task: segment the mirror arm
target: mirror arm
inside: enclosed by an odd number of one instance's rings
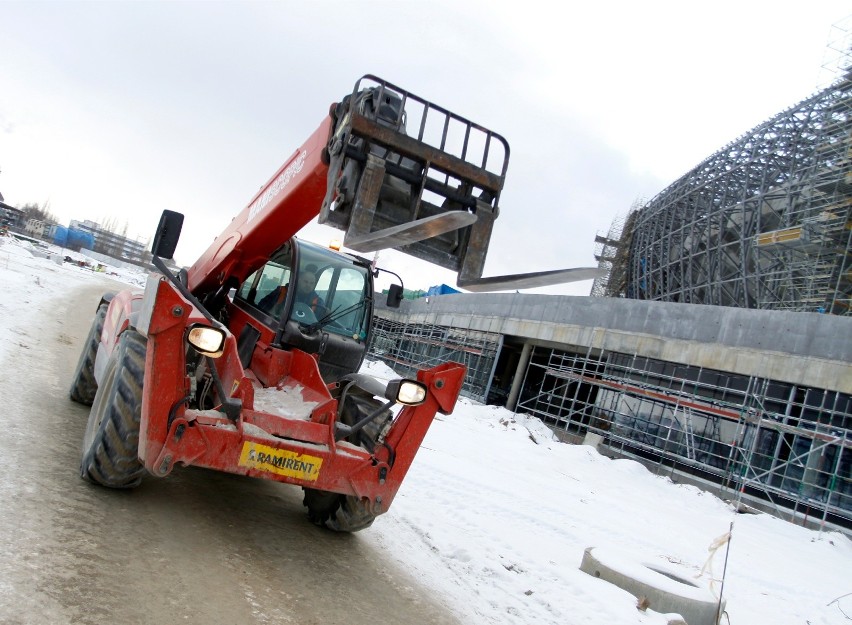
[[[369,423],[396,403],[394,400],[387,400],[384,404],[356,423],[351,426],[344,424],[339,421],[335,423],[335,441],[339,441],[346,437],[356,433],[362,429]]]
[[[388,293],[387,305],[391,307],[398,308],[400,303],[404,296],[404,284],[400,275],[392,271],[382,268],[377,267],[373,269],[373,277],[378,277],[379,272],[383,272],[388,273],[396,277],[399,281],[400,289],[398,293],[394,293],[394,289],[390,289]],[[393,298],[393,304],[391,303]]]

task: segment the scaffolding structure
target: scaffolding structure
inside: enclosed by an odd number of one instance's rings
[[[616,216],[605,236],[600,234],[595,236],[595,258],[598,262],[598,268],[603,272],[594,280],[590,293],[591,297],[601,297],[606,296],[615,289],[611,284],[613,280],[613,266],[623,267],[623,262],[619,262],[619,256],[623,251],[624,246],[621,240],[624,229],[624,217]]]
[[[618,241],[606,241],[612,250],[630,250],[618,257],[611,253],[612,272],[602,295],[666,301],[766,309],[823,312],[841,315],[852,315],[852,110],[852,75],[847,71],[833,85],[758,126],[701,163],[638,210]]]
[[[496,362],[502,343],[502,335],[496,333],[427,323],[401,322],[376,316],[374,321],[372,338],[368,350],[370,357],[382,361],[401,375],[414,375],[418,369],[431,367],[451,361],[460,363],[468,367],[461,394],[477,401],[485,402],[488,396]]]
[[[819,88],[825,88],[841,79],[852,67],[852,14],[832,25],[827,44],[818,82]]]
[[[729,499],[758,498],[782,518],[797,520],[805,518],[852,527],[852,397],[847,386],[833,384],[839,391],[763,377],[759,368],[738,368],[751,374],[733,373],[604,349],[598,331],[604,322],[578,314],[576,324],[595,331],[560,334],[547,326],[551,318],[532,308],[532,317],[517,318],[506,335],[481,330],[503,327],[490,316],[484,323],[472,307],[461,310],[449,306],[441,311],[377,314],[369,354],[403,375],[452,359],[469,367],[462,394],[485,403],[499,403],[538,417],[557,430],[578,435],[597,434],[611,452],[634,457],[659,469],[680,470],[713,484]],[[606,235],[597,235],[595,256],[605,275],[593,283],[591,295],[760,309],[852,315],[852,77],[848,25],[840,29],[838,70],[827,88],[744,134],[650,200],[634,203],[626,217],[617,216]],[[807,316],[821,325],[848,321]],[[823,378],[783,377],[819,385]],[[664,327],[653,336],[662,342],[669,336]],[[789,367],[797,367],[800,359],[790,351]],[[556,341],[581,341],[581,346]]]
[[[631,207],[626,217],[616,216],[613,221],[606,236],[596,235],[595,258],[598,262],[598,267],[602,272],[600,276],[594,280],[590,296],[595,297],[624,297],[627,291],[627,285],[630,248],[635,224],[639,211],[644,204],[644,200],[637,200]]]
[[[582,435],[589,431],[600,435],[611,449],[661,466],[669,464],[721,485],[735,499],[747,493],[766,499],[783,519],[806,516],[849,526],[852,518],[852,395],[657,360],[645,357],[589,349],[583,354],[536,346],[533,351],[517,411],[533,414],[556,428]]]
[[[787,350],[784,364],[774,361],[765,371],[782,371],[783,380],[769,377],[761,366],[726,371],[696,364],[730,362],[727,358],[694,359],[691,364],[660,359],[658,350],[644,351],[648,343],[605,341],[600,332],[569,334],[583,343],[554,343],[560,321],[542,322],[540,306],[515,304],[512,314],[533,314],[512,319],[512,323],[482,313],[494,309],[483,300],[483,305],[458,306],[458,301],[416,306],[406,313],[379,309],[368,356],[384,362],[403,376],[448,360],[464,363],[468,370],[462,394],[481,403],[499,404],[537,417],[576,443],[590,432],[599,435],[609,452],[642,460],[657,471],[689,473],[727,499],[755,501],[781,518],[799,521],[803,518],[852,528],[852,392],[828,372],[824,388],[819,377],[792,375],[784,367],[795,368],[808,361]],[[847,320],[807,316],[812,321],[844,329]],[[668,329],[664,324],[647,330],[664,341]],[[637,307],[626,301],[603,306],[625,311]],[[765,332],[765,340],[773,339],[767,326],[754,323],[745,327]],[[834,334],[820,333],[816,342],[830,341]],[[522,335],[506,332],[507,328],[532,332]],[[607,346],[624,345],[631,353]],[[840,331],[837,341],[847,338]],[[673,336],[683,336],[673,327]]]

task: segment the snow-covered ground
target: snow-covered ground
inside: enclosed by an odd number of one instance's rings
[[[724,590],[728,613],[721,620],[736,625],[770,624],[822,625],[848,623],[852,614],[852,541],[841,533],[812,531],[765,515],[738,515],[724,502],[695,488],[653,475],[635,461],[607,459],[590,447],[557,443],[541,421],[461,399],[453,415],[439,417],[433,425],[391,509],[357,537],[378,546],[401,563],[467,624],[666,624],[670,618],[651,610],[639,611],[635,597],[578,569],[586,547],[604,547],[626,561],[651,563],[718,593],[727,545],[712,549],[716,540],[733,526]],[[14,355],[17,343],[10,330],[13,321],[46,309],[57,292],[67,291],[105,275],[140,286],[145,278],[137,272],[110,268],[98,273],[71,263],[33,256],[33,247],[0,237],[0,361]],[[394,376],[382,363],[367,363],[363,369],[380,377]],[[54,250],[61,260],[65,255],[76,257],[63,250]]]

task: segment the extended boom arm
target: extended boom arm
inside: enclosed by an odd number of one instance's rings
[[[483,278],[482,273],[508,165],[509,145],[500,135],[370,74],[357,82],[351,95],[331,107],[329,116],[268,182],[188,272],[188,287],[195,293],[209,291],[232,279],[240,282],[268,258],[271,251],[314,219],[345,231],[344,246],[363,253],[390,247],[457,272],[457,286],[472,291],[530,288],[593,278],[599,273],[596,268],[566,269]]]

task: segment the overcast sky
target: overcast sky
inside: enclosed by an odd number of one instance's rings
[[[509,169],[485,275],[594,265],[594,238],[638,198],[648,199],[736,136],[816,91],[834,24],[849,16],[849,0],[699,2],[472,2],[351,2],[55,2],[0,2],[0,191],[9,204],[44,203],[66,225],[70,219],[127,222],[129,235],[149,239],[164,207],[187,215],[176,261],[189,266],[262,185],[320,123],[330,104],[347,94],[362,74],[373,73],[504,135],[512,148]],[[452,273],[384,251],[380,263],[403,274],[408,289],[455,282]],[[324,243],[338,234],[330,228],[309,226],[303,236]],[[588,294],[590,281],[533,292]]]

